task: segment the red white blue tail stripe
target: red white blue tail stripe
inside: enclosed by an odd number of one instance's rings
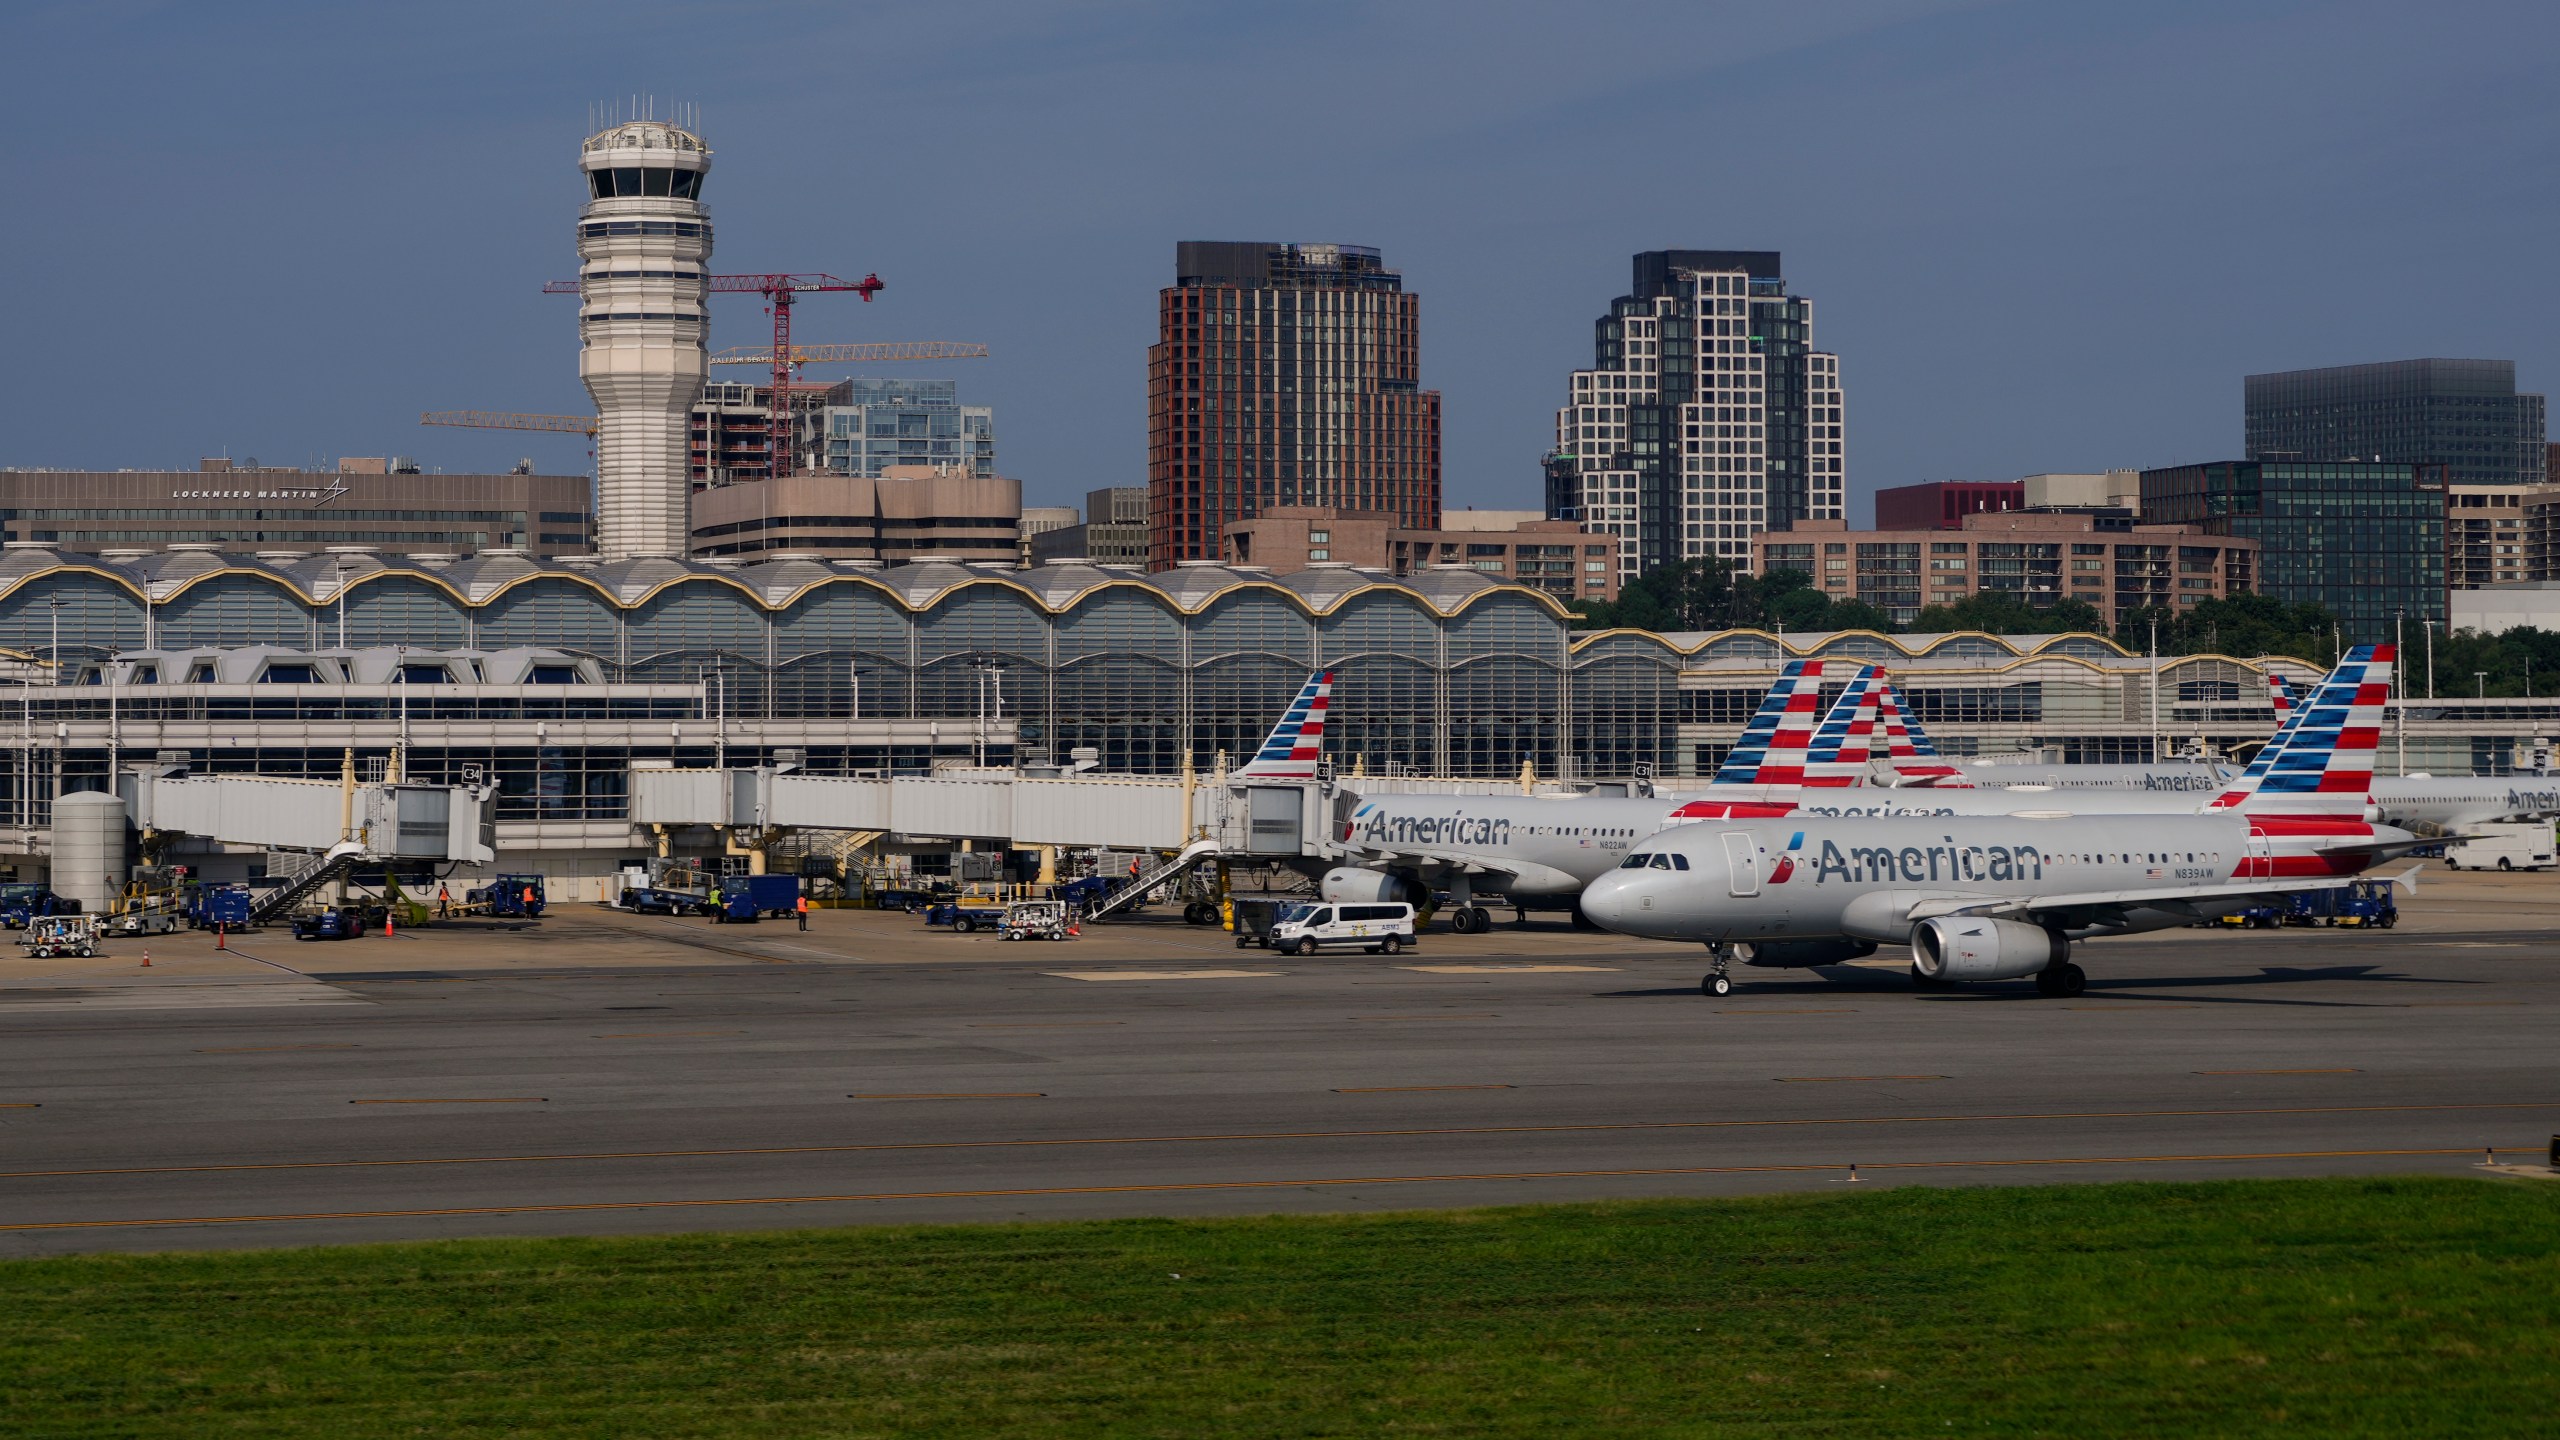
[[[2281,672],[2270,670],[2267,674],[2271,703],[2276,718],[2280,725],[2288,719],[2297,702],[2289,683]]]
[[[2376,749],[2395,669],[2396,647],[2391,645],[2354,646],[2305,701],[2295,706],[2281,729],[2229,789],[2217,796],[2208,808],[2295,814],[2362,817],[2370,789]]]
[[[1329,704],[1331,672],[1327,671],[1311,676],[1254,758],[1235,773],[1249,778],[1313,780],[1322,750],[1326,714]]]
[[[1818,660],[1790,660],[1710,783],[1716,786],[1744,785],[1797,787],[1804,783],[1807,752],[1819,718],[1819,684],[1825,662]]]
[[[1865,781],[1877,714],[1877,691],[1881,682],[1880,668],[1862,664],[1832,705],[1811,739],[1804,767],[1804,784],[1809,787],[1848,787]]]
[[[1878,687],[1878,723],[1885,736],[1886,762],[1896,785],[1944,788],[1971,788],[1960,769],[1942,760],[1918,723],[1910,718],[1896,687],[1882,682]]]

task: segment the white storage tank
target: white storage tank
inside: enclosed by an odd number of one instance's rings
[[[121,798],[105,792],[83,792],[59,796],[53,806],[50,890],[75,901],[87,912],[106,912],[121,895],[127,868],[127,810]]]

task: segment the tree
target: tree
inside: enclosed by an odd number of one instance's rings
[[[2012,591],[1984,590],[1951,604],[1925,606],[1910,628],[1923,633],[1971,630],[2000,635],[2037,634],[2104,629],[2103,617],[2087,602],[2063,598],[2041,606],[2029,603]]]
[[[1732,625],[1735,594],[1728,565],[1713,557],[1702,557],[1659,568],[1625,584],[1616,603],[1577,601],[1574,608],[1584,617],[1584,628],[1634,628],[1660,632],[1722,629]]]

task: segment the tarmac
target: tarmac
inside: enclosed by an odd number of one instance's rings
[[[1049,944],[932,931],[904,915],[845,910],[745,927],[562,905],[538,923],[469,922],[344,942],[298,943],[282,932],[121,940],[93,961],[0,959],[0,1255],[883,1223],[1411,1209],[1617,1197],[2262,1175],[2474,1174],[2528,1184],[2560,1124],[2560,874],[2452,876],[2432,864],[2395,930],[2180,931],[2080,946],[2087,993],[2045,1000],[2027,982],[1916,991],[1898,949],[1829,973],[1740,970],[1731,997],[1702,996],[1703,950],[1572,931],[1556,920],[1470,937],[1435,931],[1406,954],[1281,957],[1156,913]]]

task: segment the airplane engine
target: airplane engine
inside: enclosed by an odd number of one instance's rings
[[[1914,972],[1923,979],[1942,981],[1980,981],[2024,977],[2061,963],[2067,958],[2068,942],[2038,926],[2017,921],[1968,917],[1944,917],[1923,922],[1914,928],[1911,943]]]
[[[1320,897],[1327,902],[1367,903],[1372,902],[1405,902],[1423,908],[1431,898],[1419,886],[1403,876],[1383,871],[1354,867],[1336,867],[1327,871],[1320,882]]]
[[[1766,968],[1801,968],[1839,964],[1873,954],[1877,947],[1873,941],[1843,938],[1814,940],[1746,942],[1735,947],[1737,957],[1744,965]]]

